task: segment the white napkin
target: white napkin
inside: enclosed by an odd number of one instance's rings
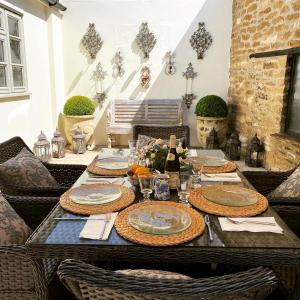
[[[130,182],[129,182],[127,177],[108,178],[103,177],[89,177],[91,178],[87,178],[85,182],[82,184],[90,184],[101,183],[105,183],[109,184],[109,183],[122,185],[127,187],[129,188],[132,186]]]
[[[224,217],[218,217],[221,227],[222,231],[238,231],[259,232],[270,232],[274,233],[283,234],[283,230],[277,223],[274,218],[275,217],[261,217],[241,218],[231,218],[231,219],[239,221],[247,220],[252,221],[267,222],[275,224],[274,226],[272,225],[266,225],[250,223],[235,224],[231,222]]]
[[[196,149],[189,149],[189,156],[194,157],[198,156],[197,151]]]
[[[94,219],[99,218],[99,220],[88,220],[80,233],[80,238],[99,240],[107,240],[112,229],[116,218],[118,213],[110,213],[108,214],[102,214],[92,215],[88,218],[90,219]]]
[[[211,174],[207,174],[207,175],[203,173],[201,175],[201,180],[204,181],[209,181],[213,182],[218,181],[238,182],[241,182],[241,179],[236,172],[232,172],[234,173],[223,173]]]

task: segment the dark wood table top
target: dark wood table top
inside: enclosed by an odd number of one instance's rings
[[[258,265],[300,265],[300,240],[287,226],[271,207],[260,216],[273,216],[284,231],[284,234],[266,233],[236,232],[225,232],[221,230],[217,216],[210,215],[214,239],[210,243],[207,230],[202,235],[191,242],[177,246],[163,247],[151,247],[134,244],[120,237],[114,227],[107,241],[80,239],[79,235],[86,221],[71,221],[53,220],[57,217],[74,215],[66,211],[58,204],[32,235],[26,243],[29,254],[35,258],[53,258],[62,259],[71,258],[84,260],[127,261],[156,263],[161,261],[179,263],[228,263]],[[252,188],[249,182],[240,174],[242,182],[237,184]],[[85,172],[80,179],[77,185],[81,183],[89,175]],[[178,197],[174,194],[170,200],[177,201]],[[137,198],[141,197],[137,192]],[[210,182],[205,184],[216,184]]]

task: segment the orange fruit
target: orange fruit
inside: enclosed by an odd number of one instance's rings
[[[144,172],[148,172],[148,168],[141,166],[140,166],[136,169],[135,174],[138,174]]]
[[[132,167],[131,165],[131,170],[135,173],[137,169],[137,168],[141,167],[138,165],[133,165]]]
[[[145,173],[140,173],[139,172],[138,177],[152,177],[153,175],[153,174],[149,172],[143,172]]]

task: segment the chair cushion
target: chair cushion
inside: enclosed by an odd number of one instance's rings
[[[117,270],[116,273],[120,273],[121,274],[130,276],[143,277],[151,279],[161,279],[180,280],[187,280],[192,278],[190,277],[179,273],[173,272],[157,270],[139,269],[125,269],[123,270]]]
[[[19,187],[21,186],[29,188],[40,187],[59,187],[59,185],[42,162],[29,151],[25,147],[16,156],[8,160],[0,165],[0,175],[3,180],[13,186]]]
[[[269,192],[268,197],[272,198],[283,197],[299,198],[300,196],[300,166],[284,181],[274,190],[270,193]]]
[[[23,220],[3,197],[0,193],[0,245],[10,245],[15,244],[24,245],[31,233],[31,229],[27,226]]]
[[[137,146],[138,144],[138,149],[140,149],[146,146],[151,146],[159,139],[145,135],[138,134],[138,141]],[[184,141],[184,137],[176,139],[177,145],[179,145],[179,143],[183,143]],[[162,139],[163,144],[165,144],[169,145],[169,140],[165,139]]]

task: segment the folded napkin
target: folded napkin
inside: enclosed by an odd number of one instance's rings
[[[249,221],[254,222],[252,221],[273,223],[275,225],[268,225],[258,224],[247,222],[240,224],[235,224],[231,222],[226,218],[222,217],[218,217],[222,231],[238,231],[259,232],[269,232],[281,234],[283,233],[283,229],[278,225],[274,218],[275,217],[262,217],[240,218],[231,218],[232,220],[243,221]]]
[[[91,215],[80,233],[80,238],[99,240],[107,240],[112,229],[116,218],[118,213],[111,213],[107,214],[103,214]],[[99,218],[99,220],[93,220],[97,218]]]
[[[201,180],[204,181],[212,181],[212,182],[216,181],[220,181],[237,182],[241,182],[241,179],[236,172],[232,172],[234,173],[224,173],[210,174],[206,174],[202,173],[201,176]]]
[[[108,183],[122,185],[127,187],[129,188],[132,186],[130,182],[129,183],[128,178],[122,177],[113,178],[97,177],[90,177],[86,179],[86,181],[82,184],[90,184],[101,183],[105,183],[110,184]]]

